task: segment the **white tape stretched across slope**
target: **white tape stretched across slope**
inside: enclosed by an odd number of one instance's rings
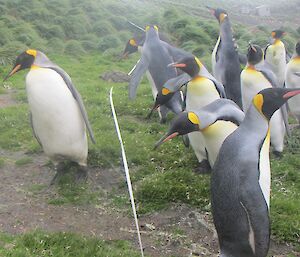
[[[136,210],[131,181],[129,171],[126,155],[123,143],[117,118],[112,97],[113,87],[110,90],[110,102],[114,121],[116,130],[121,147],[122,152],[122,156],[125,172],[128,188],[131,203],[137,231],[140,248],[141,252],[141,256],[144,257],[143,247],[141,237]]]

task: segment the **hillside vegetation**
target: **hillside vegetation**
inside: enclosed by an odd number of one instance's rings
[[[138,31],[127,22],[127,18],[142,26],[149,24],[158,24],[161,31],[168,35],[173,43],[195,54],[200,58],[204,57],[208,60],[218,35],[218,23],[209,13],[203,5],[200,9],[190,13],[185,5],[168,4],[168,1],[157,2],[132,0],[128,1],[120,1],[72,0],[1,0],[0,5],[0,58],[4,62],[15,57],[17,53],[29,47],[39,49],[48,53],[62,53],[78,57],[84,54],[95,51],[100,53],[119,54],[128,39]],[[262,26],[249,27],[235,23],[233,27],[236,40],[242,51],[245,51],[247,45],[250,40],[264,46],[268,43],[270,30]],[[296,38],[300,36],[300,30],[296,28],[285,28],[290,34],[284,38],[288,49],[292,53]]]

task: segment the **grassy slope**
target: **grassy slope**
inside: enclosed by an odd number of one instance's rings
[[[120,151],[113,125],[108,99],[109,88],[114,85],[114,99],[124,139],[130,166],[132,172],[139,213],[144,213],[166,207],[173,202],[184,202],[199,207],[204,210],[209,210],[209,175],[198,176],[193,173],[193,169],[196,165],[196,160],[191,150],[183,147],[180,139],[176,139],[157,150],[153,151],[153,145],[167,129],[167,125],[161,125],[157,123],[158,119],[157,115],[149,121],[144,120],[152,103],[152,97],[148,86],[145,82],[140,86],[136,101],[128,101],[127,96],[127,85],[123,83],[114,84],[101,81],[98,77],[100,73],[113,69],[128,71],[135,61],[135,57],[125,62],[117,62],[111,57],[105,57],[98,54],[92,57],[87,56],[77,60],[55,56],[50,56],[70,74],[82,95],[86,103],[92,125],[96,136],[97,144],[90,147],[89,164],[103,167],[120,166]],[[286,149],[282,160],[272,159],[272,172],[273,180],[271,209],[272,233],[276,240],[281,241],[297,243],[300,227],[299,199],[300,194],[299,155],[299,142],[300,136],[298,132],[293,135]],[[27,106],[25,102],[15,107],[11,107],[1,110],[0,145],[4,148],[12,150],[26,150],[37,151],[39,147],[31,135],[31,131],[28,123]],[[24,100],[23,75],[19,74],[11,79],[12,86],[19,89],[19,99]],[[122,204],[127,203],[126,196],[119,196],[123,199]],[[74,204],[79,204],[72,198],[70,202]],[[60,203],[69,202],[67,198]],[[67,194],[71,192],[60,192]]]

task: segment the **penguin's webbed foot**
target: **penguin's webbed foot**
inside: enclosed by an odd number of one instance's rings
[[[273,153],[275,157],[275,158],[280,159],[281,159],[283,155],[282,152],[281,152],[274,150]]]
[[[204,160],[200,162],[198,166],[198,167],[195,168],[194,172],[198,174],[207,174],[211,173],[211,167],[208,161],[209,160]]]
[[[167,120],[167,118],[161,118],[160,120],[160,124],[165,124]]]
[[[65,168],[65,164],[63,162],[59,163],[56,167],[56,173],[52,179],[50,183],[50,187],[51,186],[60,182],[62,177],[64,176],[65,172],[64,173]]]
[[[88,177],[88,171],[87,167],[81,166],[79,166],[78,169],[75,174],[75,179],[76,183],[85,183],[87,181]]]

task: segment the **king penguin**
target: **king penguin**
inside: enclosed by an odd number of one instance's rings
[[[92,142],[95,143],[93,134],[83,102],[80,95],[74,86],[68,74],[58,66],[49,60],[45,54],[36,50],[31,49],[24,52],[17,57],[14,67],[4,80],[5,80],[17,72],[24,69],[31,68],[26,77],[26,89],[31,115],[31,123],[34,135],[42,147],[46,155],[56,164],[57,172],[52,182],[54,182],[63,172],[62,167],[58,164],[62,164],[64,160],[69,160],[79,164],[78,175],[78,179],[87,178],[87,172],[85,167],[87,166],[88,145],[86,131],[87,127]]]
[[[178,135],[184,135],[192,132],[199,131],[201,132],[204,138],[207,155],[207,159],[209,162],[211,167],[213,167],[221,146],[227,136],[231,134],[240,125],[244,118],[244,114],[234,102],[228,99],[218,99],[202,108],[180,113],[173,121],[168,133],[164,136],[156,143],[155,148],[159,147],[163,143]]]
[[[259,91],[266,88],[279,87],[276,78],[274,74],[267,66],[263,65],[263,51],[259,46],[250,44],[248,50],[248,61],[247,65],[241,74],[241,80],[243,107],[244,112],[246,112],[250,106],[253,98]],[[284,139],[286,130],[287,118],[287,112],[283,111],[284,105],[281,110],[276,111],[270,120],[271,142],[274,152],[275,156],[280,156],[283,150],[284,146]]]
[[[217,232],[222,257],[266,257],[269,249],[270,233],[269,208],[271,176],[270,175],[269,152],[269,140],[270,136],[269,127],[269,122],[273,113],[277,110],[290,98],[295,95],[300,93],[300,89],[267,88],[261,91],[254,97],[242,123],[233,133],[226,138],[221,148],[213,169],[211,179],[211,198],[213,219]]]
[[[291,89],[295,88],[300,85],[300,40],[296,45],[295,49],[295,53],[287,65],[286,71],[285,84],[287,88],[291,88]],[[289,107],[292,113],[297,117],[299,123],[300,125],[300,96],[296,96],[290,100],[289,103]]]
[[[228,15],[226,11],[222,9],[217,9],[209,8],[212,13],[217,19],[220,25],[220,33],[216,44],[212,54],[212,68],[214,77],[223,84],[227,97],[227,98],[232,100],[237,103],[240,108],[242,108],[240,77],[241,70],[240,66],[239,55],[236,49],[235,44],[233,38],[231,24]]]
[[[186,57],[179,61],[169,65],[180,69],[189,75],[192,79],[187,83],[186,96],[185,103],[187,111],[191,111],[205,106],[218,99],[226,97],[223,86],[213,78],[213,76],[207,71],[205,67],[197,57],[192,56],[190,57]],[[205,149],[205,144],[204,139],[201,133],[197,131],[188,134],[189,141],[199,162],[199,171],[201,172],[205,171],[209,168],[209,164],[207,159],[207,155]],[[179,89],[183,85],[177,84],[177,88],[170,89],[164,87],[158,96],[162,96],[156,100],[156,105],[161,105],[164,101],[168,101],[168,95],[173,94],[171,93]]]
[[[277,76],[278,82],[280,87],[284,87],[285,74],[286,70],[286,57],[287,59],[285,46],[281,39],[285,34],[285,32],[281,30],[275,30],[271,32],[272,39],[272,43],[268,45],[265,49],[265,59],[266,61],[270,66],[272,70],[275,74]]]
[[[137,64],[131,75],[131,79],[129,85],[129,98],[131,99],[135,98],[137,88],[145,72],[146,72],[148,69],[156,89],[155,98],[158,90],[159,91],[167,80],[177,76],[176,69],[172,67],[168,67],[167,65],[172,62],[172,58],[165,47],[162,44],[158,34],[158,26],[146,26],[146,35],[145,42],[142,48],[142,55],[140,60]],[[181,96],[178,91],[166,105],[166,106],[160,106],[161,120],[162,123],[166,121],[166,116],[169,109],[173,111],[174,113],[178,113],[182,111],[181,100]]]

